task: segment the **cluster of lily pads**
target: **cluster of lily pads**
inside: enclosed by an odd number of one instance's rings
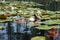
[[[20,2],[14,1],[16,2],[0,2],[0,18],[5,18],[8,20],[0,20],[0,22],[5,21],[9,20],[8,19],[10,20],[13,19],[11,20],[16,19],[13,17],[17,16],[21,16],[27,18],[33,17],[34,13],[40,14],[39,15],[41,18],[41,20],[48,19],[50,20],[42,22],[40,23],[49,24],[60,24],[60,18],[59,20],[60,16],[60,11],[53,11],[45,10],[38,8],[33,8],[33,6],[38,6],[43,4],[39,4],[34,2],[26,2],[22,1]],[[6,13],[8,13],[8,15],[9,17],[3,15]],[[54,19],[56,20],[51,20]],[[40,25],[40,24],[39,23],[39,25]]]

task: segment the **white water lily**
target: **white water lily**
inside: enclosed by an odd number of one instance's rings
[[[31,21],[33,21],[36,20],[32,17],[28,19]]]

